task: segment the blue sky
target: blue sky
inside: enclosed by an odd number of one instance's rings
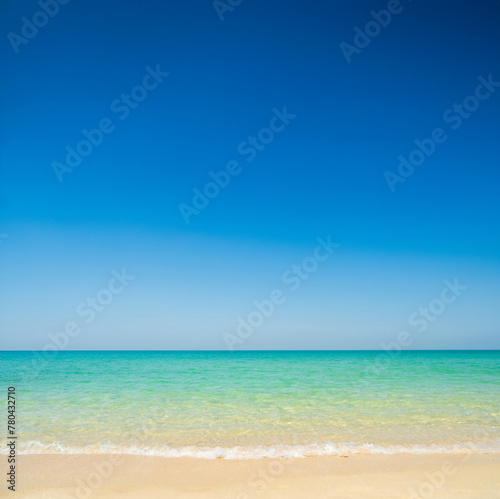
[[[408,329],[414,339],[411,348],[499,348],[500,87],[482,88],[483,100],[466,99],[485,81],[500,82],[500,1],[401,2],[244,1],[219,17],[211,1],[70,1],[45,21],[38,1],[1,2],[0,349],[42,349],[70,320],[81,326],[81,333],[71,339],[65,349],[226,349],[225,334],[235,334],[239,316],[245,319],[274,289],[281,289],[287,299],[236,348],[377,349]],[[214,172],[237,160],[241,171],[187,223],[178,206],[193,206],[193,189],[204,190]],[[438,127],[446,134],[446,140],[391,191],[384,173],[398,174],[398,155],[407,158]],[[446,280],[456,279],[468,287],[418,334],[407,318],[439,297]],[[292,291],[281,276],[294,266],[313,256],[318,237],[329,236],[341,245]],[[124,269],[135,278],[88,323],[75,310],[107,287],[113,271]],[[65,165],[68,147],[75,149],[84,138],[82,130],[93,130],[107,119],[108,132],[78,166],[58,178],[53,162]],[[363,32],[374,11],[386,10],[390,4],[397,12],[348,62],[339,44],[355,45],[356,26]],[[295,115],[267,143],[258,142],[252,161],[239,152],[250,137],[269,139],[268,128],[275,113]],[[42,25],[35,34],[24,24],[35,21]],[[452,106],[467,105],[471,112]]]

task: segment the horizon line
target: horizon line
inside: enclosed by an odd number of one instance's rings
[[[400,353],[407,352],[451,352],[477,352],[481,351],[490,352],[495,352],[500,351],[500,348],[486,349],[482,348],[474,349],[457,349],[441,348],[439,349],[402,349],[398,350],[388,349],[251,349],[234,350],[222,349],[71,349],[49,350],[54,353],[61,352],[223,352],[232,353],[255,352],[388,352],[396,352]],[[0,349],[0,352],[47,352],[42,350],[30,349],[32,350],[16,349],[6,350]]]

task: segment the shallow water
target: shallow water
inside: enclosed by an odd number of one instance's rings
[[[500,351],[427,351],[386,354],[382,352],[347,352],[275,351],[271,352],[55,352],[49,360],[32,352],[1,352],[2,386],[16,386],[19,449],[25,452],[113,452],[155,455],[241,458],[333,454],[353,452],[461,452],[471,449],[477,452],[500,451]]]

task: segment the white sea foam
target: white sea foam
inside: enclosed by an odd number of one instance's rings
[[[181,457],[212,459],[222,458],[232,460],[243,460],[267,458],[300,458],[318,456],[334,456],[360,454],[396,454],[400,453],[421,454],[458,454],[467,453],[484,454],[500,452],[500,441],[480,442],[468,442],[440,445],[436,444],[424,445],[385,445],[357,442],[344,442],[334,443],[330,442],[298,445],[246,446],[222,447],[198,447],[194,446],[176,447],[171,447],[167,445],[145,446],[118,445],[107,442],[80,447],[63,445],[59,442],[44,444],[37,441],[30,441],[18,446],[19,454],[114,454],[137,455],[176,458]],[[6,454],[5,448],[1,450],[0,454]]]

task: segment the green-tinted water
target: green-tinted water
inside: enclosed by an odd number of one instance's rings
[[[471,446],[481,451],[500,450],[500,352],[402,352],[393,356],[379,352],[56,352],[49,361],[31,352],[5,352],[1,353],[2,387],[16,386],[20,448],[30,452],[103,452],[107,450],[165,455],[217,455],[256,457],[284,451],[298,455],[315,453],[358,452],[392,452],[403,450],[415,452],[458,451]]]

